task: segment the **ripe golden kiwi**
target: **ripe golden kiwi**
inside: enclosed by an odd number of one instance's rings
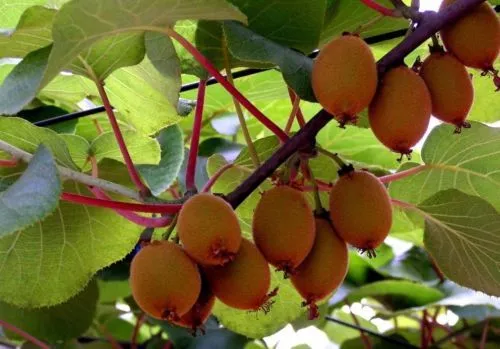
[[[493,64],[498,56],[500,49],[500,22],[496,13],[488,2],[483,2],[463,17],[441,29],[441,37],[446,49],[455,55],[461,62],[467,66],[483,70],[493,70]],[[457,0],[444,0],[441,6],[440,11],[456,1]]]
[[[201,193],[193,196],[184,203],[179,213],[177,224],[178,233],[181,241],[187,253],[200,264],[211,265],[222,265],[232,260],[238,251],[241,241],[241,231],[237,217],[229,203],[217,196],[207,193]]]
[[[284,185],[275,187],[263,193],[254,213],[252,226],[255,243],[268,262],[286,273],[292,272],[306,257],[310,251],[314,242],[315,232],[315,224],[312,209],[301,191]]]
[[[450,53],[440,52],[434,52],[423,63],[420,71],[420,75],[424,80],[430,93],[432,102],[432,114],[437,118],[445,122],[455,125],[458,133],[462,127],[471,127],[465,120],[472,106],[474,97],[474,91],[471,79],[464,65]]]
[[[330,295],[343,281],[346,275],[348,267],[348,252],[346,243],[335,233],[331,224],[328,220],[321,218],[316,218],[316,238],[312,249],[308,256],[299,266],[290,278],[295,288],[301,295],[304,299],[304,304],[309,307],[309,318],[313,319],[319,316],[316,303]]]
[[[323,47],[314,62],[312,74],[312,87],[318,102],[343,125],[347,123],[356,121],[356,115],[366,108],[371,101],[375,93],[377,85],[377,70],[374,57],[368,45],[360,37],[353,35],[344,35],[333,40]]]
[[[167,320],[177,320],[191,309],[199,296],[201,288],[201,277],[197,266],[178,245],[165,241],[155,241],[141,249],[133,258],[130,271],[130,283],[134,299],[144,312],[155,318]]]
[[[430,94],[422,78],[412,70],[405,66],[399,66],[388,71],[382,79],[376,94],[369,108],[369,122],[372,130],[376,137],[386,146],[392,150],[401,154],[411,154],[411,148],[425,135],[430,119],[432,107]]]
[[[390,230],[392,223],[392,207],[389,195],[385,187],[376,176],[366,171],[352,171],[341,176],[334,184],[330,193],[330,216],[335,230],[344,241],[361,250],[370,252],[381,244],[387,236]]]

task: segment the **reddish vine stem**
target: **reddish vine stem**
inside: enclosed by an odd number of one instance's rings
[[[304,116],[300,107],[299,105],[296,116],[300,128],[304,127],[304,126],[306,123]],[[288,91],[292,104],[293,105],[298,97],[292,88],[288,87]]]
[[[91,206],[129,211],[152,213],[167,213],[172,214],[178,212],[182,206],[181,204],[142,204],[123,202],[115,201],[111,199],[99,199],[87,196],[64,192],[61,196],[61,200]]]
[[[123,157],[130,176],[140,193],[143,198],[150,195],[149,189],[143,184],[131,158],[125,142],[112,107],[109,100],[106,92],[104,88],[104,84],[100,81],[96,81],[97,88],[100,96],[103,102],[109,121],[111,125],[116,139]]]
[[[50,346],[48,345],[24,331],[13,325],[2,320],[0,320],[0,326],[10,331],[15,333],[21,337],[32,343],[40,348],[45,349],[50,349]]]
[[[207,71],[211,75],[234,97],[238,100],[238,102],[242,105],[252,114],[265,126],[283,142],[287,141],[288,137],[282,129],[267,117],[246,98],[232,85],[228,81],[212,64],[209,60],[198,51],[194,45],[193,45],[181,35],[172,29],[167,27],[166,33],[184,47]]]
[[[170,225],[172,221],[172,217],[169,215],[156,218],[152,217],[147,217],[141,216],[133,212],[120,209],[114,209],[115,212],[124,218],[138,225],[146,227],[155,228],[159,228],[164,227]],[[104,201],[110,201],[110,197],[105,194],[101,189],[97,188],[89,188],[96,198]]]
[[[212,187],[224,172],[233,167],[233,165],[232,163],[228,163],[219,169],[207,182],[204,186],[201,191],[203,192],[207,192],[211,190]]]
[[[234,190],[226,196],[227,200],[231,203],[234,208],[238,207],[247,196],[253,191],[296,151],[309,147],[313,144],[316,135],[333,117],[324,110],[321,110],[294,136],[286,142],[263,164]],[[377,66],[379,74],[382,74],[391,67],[400,63],[405,57],[448,23],[452,23],[484,1],[485,0],[458,0],[439,13],[431,12],[423,12],[417,28],[392,50],[379,60]]]
[[[186,182],[186,189],[189,191],[196,191],[195,179],[196,165],[199,146],[200,135],[203,116],[206,86],[207,79],[200,79],[199,84],[197,98],[194,121],[193,125],[193,129],[190,148],[185,180]]]
[[[373,0],[362,0],[360,1],[368,7],[376,11],[385,16],[395,17],[397,16],[394,11],[394,10],[381,5],[375,1]]]
[[[145,313],[141,313],[137,318],[131,338],[131,349],[137,349],[137,342],[139,331],[141,327],[145,321]]]
[[[19,163],[17,159],[13,158],[14,159],[0,159],[0,167],[7,167],[11,168],[12,167],[16,167]]]
[[[427,311],[425,310],[424,309],[421,321],[421,349],[427,349],[429,344],[428,338],[428,334],[427,315]]]
[[[292,127],[297,115],[298,111],[300,108],[300,98],[298,97],[296,97],[294,101],[292,103],[292,109],[289,116],[287,123],[284,130],[287,135],[289,135]]]
[[[126,219],[138,225],[146,227],[163,227],[169,225],[171,222],[171,218],[168,216],[158,218],[154,218],[141,216],[134,212],[123,210],[117,209],[113,209],[116,213],[120,215]],[[96,198],[101,200],[112,201],[110,197],[100,188],[88,186],[89,190],[93,193]],[[97,162],[95,156],[89,156],[88,159],[91,165],[91,173],[94,178],[98,178],[99,174]]]
[[[418,173],[429,168],[425,165],[420,165],[407,170],[406,170],[392,174],[380,177],[379,176],[379,180],[383,183],[390,183],[390,182],[399,180]]]
[[[484,349],[486,345],[488,335],[489,325],[489,318],[487,318],[485,323],[483,329],[481,337],[480,345],[479,347],[480,349]]]

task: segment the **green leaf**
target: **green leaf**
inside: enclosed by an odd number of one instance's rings
[[[48,104],[51,104],[55,102],[60,103],[74,110],[79,110],[77,103],[83,100],[85,97],[98,94],[96,86],[89,80],[86,77],[78,75],[64,75],[60,74],[53,80],[49,83],[38,93],[37,97]],[[89,117],[83,119],[93,119]]]
[[[207,19],[216,20],[231,19],[245,21],[245,16],[234,7],[222,0],[186,0],[181,2],[170,0],[166,0],[152,3],[148,0],[130,1],[113,0],[104,2],[81,0],[75,0],[64,4],[55,17],[52,33],[54,43],[48,60],[49,48],[29,54],[21,64],[16,67],[10,78],[6,79],[0,90],[0,104],[3,108],[0,113],[14,113],[18,111],[35,96],[36,92],[50,81],[64,68],[74,61],[79,54],[87,50],[95,43],[102,39],[118,33],[123,33],[128,31],[141,32],[145,30],[163,32],[165,27],[172,26],[176,21],[184,19]],[[20,88],[22,80],[29,81],[29,88]],[[10,89],[11,97],[6,98]],[[11,102],[8,106],[3,104],[7,102]],[[12,91],[17,91],[14,95]]]
[[[134,164],[158,164],[160,160],[160,146],[156,140],[152,138],[131,130],[123,130],[122,134]],[[97,161],[100,161],[105,158],[112,159],[123,162],[124,160],[113,132],[109,132],[99,135],[92,143],[90,149],[90,153],[95,156]]]
[[[467,119],[485,122],[494,122],[500,120],[498,110],[500,110],[500,100],[497,93],[491,76],[481,76],[481,72],[469,68],[469,72],[473,75],[472,80],[474,88],[474,102],[471,111],[470,111]],[[500,63],[494,65],[496,70],[500,69]]]
[[[127,297],[131,295],[131,290],[129,280],[119,281],[102,281],[98,280],[99,292],[99,302],[104,303],[114,303],[119,299]]]
[[[158,165],[139,165],[138,169],[141,175],[145,180],[154,195],[159,195],[163,192],[173,183],[179,172],[184,159],[184,149],[183,136],[181,131],[177,124],[161,130],[156,140],[159,142],[161,150],[161,159]]]
[[[260,313],[247,312],[228,307],[217,300],[213,313],[216,317],[227,329],[251,338],[261,338],[273,334],[300,316],[305,310],[301,305],[302,301],[300,296],[294,288],[289,280],[283,278],[283,272],[272,271],[271,288],[279,287],[278,295],[272,299],[276,302],[271,306],[271,310],[266,314]]]
[[[108,209],[73,204],[62,201],[55,213],[32,227],[0,239],[0,300],[22,307],[38,307],[58,304],[73,296],[88,283],[93,274],[104,267],[123,258],[135,245],[142,229]],[[89,195],[74,183],[68,182],[64,190]]]
[[[381,273],[392,277],[405,279],[417,282],[429,283],[437,281],[438,277],[433,269],[432,264],[427,253],[422,248],[414,247],[393,259],[387,264],[377,269]]]
[[[181,86],[181,71],[179,58],[176,53],[175,48],[171,40],[168,36],[159,33],[147,32],[145,35],[145,45],[147,57],[153,66],[160,72],[164,79],[163,79],[162,83],[167,86],[167,98],[173,105],[179,98],[179,93]]]
[[[368,23],[380,14],[371,9],[359,1],[343,0],[335,0],[329,6],[326,13],[325,22],[320,40],[320,47],[330,40],[334,37],[339,36],[346,31],[355,31],[359,26]],[[387,17],[382,19],[375,24],[371,25],[362,32],[362,37],[369,37],[401,29],[408,28],[408,21],[404,19],[399,19]],[[393,8],[389,0],[380,0],[376,2],[389,8]]]
[[[21,329],[40,340],[53,342],[57,340],[63,340],[77,337],[87,330],[94,319],[98,297],[98,290],[96,282],[91,282],[79,293],[64,303],[51,307],[46,307],[31,309],[19,308],[4,302],[0,301],[0,319],[5,321]]]
[[[433,129],[425,143],[422,152],[422,158],[425,164],[424,171],[391,183],[389,189],[392,197],[409,203],[419,204],[439,191],[454,188],[467,194],[482,197],[500,211],[500,196],[496,194],[500,188],[500,154],[497,149],[500,142],[500,129],[491,127],[475,122],[471,122],[471,129],[466,129],[460,134],[454,134],[454,127],[449,125],[441,125]]]
[[[12,117],[0,117],[0,140],[10,144],[32,154],[35,152],[39,145],[43,143],[51,152],[58,164],[75,170],[78,168],[72,159],[65,142],[55,131],[33,125],[24,119]]]
[[[390,234],[391,237],[397,238],[401,240],[409,242],[417,246],[423,246],[423,224],[418,224],[410,218],[409,214],[413,213],[397,206],[393,206],[393,219]],[[421,220],[421,216],[417,218]]]
[[[77,124],[75,133],[79,136],[84,138],[87,142],[91,143],[101,134],[99,129],[98,131],[96,124],[98,124],[103,133],[106,132],[112,132],[112,128],[108,118],[105,112],[102,112],[91,116],[78,119],[78,124]],[[115,115],[118,119],[118,123],[122,132],[126,130],[136,130],[130,126],[120,119],[121,115],[115,111]]]
[[[500,290],[500,215],[495,208],[481,198],[465,194],[457,190],[451,189],[439,192],[418,206],[418,209],[425,213],[426,222],[424,240],[425,247],[429,251],[444,274],[453,281],[463,286],[491,295],[500,296]]]
[[[22,107],[29,103],[34,98],[42,80],[43,74],[47,66],[49,55],[52,48],[52,44],[43,48],[33,51],[26,55],[22,61],[17,65],[14,68],[4,80],[0,88],[0,115],[13,115],[20,111]]]
[[[5,36],[0,35],[0,58],[7,57],[23,57],[30,52],[51,44],[52,40],[51,33],[51,28],[56,11],[40,6],[33,6],[25,10],[20,19],[15,30],[12,34]]]
[[[348,296],[348,301],[351,302],[359,301],[363,298],[368,297],[389,296],[392,298],[403,298],[406,307],[423,306],[438,301],[443,298],[444,294],[439,290],[417,283],[401,280],[384,280],[365,285],[354,290]]]
[[[290,47],[305,53],[308,53],[316,49],[323,23],[322,19],[326,9],[326,0],[312,0],[307,2],[307,6],[303,6],[299,3],[291,1],[271,0],[250,1],[240,0],[228,0],[233,4],[237,6],[248,18],[248,25],[251,30],[263,36],[284,46]]]
[[[122,67],[131,66],[139,63],[143,60],[145,52],[144,41],[144,33],[121,33],[106,37],[94,43],[86,50],[80,53],[77,58],[69,65],[69,69],[75,74],[86,76],[93,80],[94,77],[102,81],[114,71]],[[87,67],[91,68],[92,72],[90,75]]]
[[[287,47],[282,46],[271,41],[257,34],[251,30],[236,22],[226,21],[224,24],[224,32],[227,39],[228,48],[232,55],[241,60],[245,61],[256,62],[259,64],[270,62],[278,66],[282,73],[285,81],[303,100],[312,101],[316,101],[311,85],[312,59]]]
[[[89,142],[84,138],[80,136],[71,134],[63,134],[59,136],[65,141],[71,156],[73,160],[78,167],[83,168],[85,164],[88,164],[88,158],[89,154],[90,146]]]
[[[357,162],[369,165],[380,166],[385,169],[397,169],[400,164],[397,160],[399,156],[388,149],[378,141],[371,130],[347,125],[345,129],[339,127],[337,121],[332,121],[321,130],[317,137],[317,141],[323,148],[335,153],[339,153],[343,159]],[[414,160],[418,161],[418,154],[412,153]]]
[[[36,5],[44,5],[46,2],[46,0],[27,0],[23,1],[15,0],[3,0],[0,3],[0,28],[11,28],[15,27],[23,13],[28,7]]]
[[[165,78],[153,65],[146,56],[143,61],[137,65],[120,69],[112,73],[106,81],[105,87],[112,105],[121,112],[118,117],[138,131],[145,134],[152,134],[167,126],[174,124],[180,119],[177,112],[178,96],[178,87],[180,83],[176,81],[171,81],[173,84],[166,83]]]
[[[2,237],[22,229],[32,226],[49,215],[56,209],[62,189],[62,187],[57,168],[50,152],[45,146],[40,145],[34,156],[30,162],[26,170],[16,182],[5,191],[0,194],[0,220],[2,223],[0,227],[0,237]]]
[[[256,152],[261,162],[265,161],[279,148],[280,144],[279,139],[275,136],[271,136],[259,139],[258,139],[253,143]],[[251,159],[249,151],[246,146],[240,153],[236,159],[235,158],[234,164],[239,166],[243,166],[253,170],[254,168],[253,163]]]

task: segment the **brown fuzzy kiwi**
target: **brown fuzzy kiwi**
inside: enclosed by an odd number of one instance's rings
[[[201,277],[197,266],[178,245],[165,241],[155,241],[141,249],[133,258],[130,271],[130,283],[133,297],[142,310],[152,317],[171,321],[177,320],[191,309],[199,296],[201,288]]]
[[[335,230],[343,240],[355,247],[364,251],[368,251],[369,255],[373,253],[372,251],[382,243],[389,233],[392,223],[392,207],[389,195],[385,187],[378,178],[369,172],[365,171],[351,171],[341,176],[334,184],[331,190],[329,199],[330,211],[330,216]]]
[[[474,89],[469,74],[464,65],[451,54],[443,52],[435,52],[425,59],[420,70],[420,75],[424,80],[430,93],[432,102],[432,114],[438,119],[456,126],[456,132],[459,133],[462,127],[470,127],[470,124],[465,121],[473,103],[474,95]]]
[[[446,49],[452,53],[466,66],[483,70],[493,70],[493,65],[499,54],[500,48],[500,22],[496,13],[488,2],[483,2],[476,7],[461,18],[446,26],[441,31],[441,37]],[[457,0],[444,0],[440,7],[440,11],[455,2]]]
[[[268,262],[287,274],[292,272],[306,257],[313,245],[315,234],[315,223],[312,209],[302,192],[285,185],[273,188],[263,193],[254,213],[252,228],[255,243]]]
[[[250,241],[243,239],[238,253],[233,261],[223,266],[208,266],[204,267],[204,271],[213,292],[218,299],[225,304],[236,309],[249,310],[258,310],[262,309],[267,310],[271,303],[270,298],[275,292],[268,293],[271,277],[269,265],[259,251]]]
[[[209,265],[222,265],[232,260],[238,251],[241,241],[241,231],[237,217],[230,204],[220,197],[207,193],[201,193],[193,196],[184,203],[179,213],[177,224],[177,228],[180,239],[187,253],[200,264]]]
[[[430,94],[423,80],[419,75],[409,68],[405,66],[399,66],[388,71],[383,77],[376,94],[369,108],[369,122],[372,130],[376,137],[386,146],[397,153],[404,154],[410,154],[412,148],[424,135],[428,127],[430,119],[432,107]]]
[[[343,125],[347,123],[355,123],[358,114],[368,106],[374,96],[377,85],[377,71],[375,59],[369,47],[360,37],[347,34],[334,39],[324,46],[313,63],[312,80],[312,87],[318,102]]]
[[[347,273],[348,265],[348,252],[346,243],[335,233],[331,224],[327,219],[321,218],[316,218],[316,238],[312,249],[308,256],[299,266],[294,274],[290,276],[291,281],[295,288],[301,295],[304,299],[304,305],[309,307],[309,318],[312,319],[319,317],[318,308],[316,303],[328,296],[342,283]]]

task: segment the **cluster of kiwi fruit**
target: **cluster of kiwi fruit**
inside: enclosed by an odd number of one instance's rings
[[[488,2],[483,2],[461,19],[443,28],[440,32],[446,51],[438,45],[431,46],[431,53],[422,64],[411,69],[403,64],[391,68],[379,79],[376,64],[369,46],[357,36],[347,34],[331,41],[323,48],[314,63],[312,77],[312,86],[319,103],[343,125],[356,122],[356,115],[367,108],[370,127],[380,142],[390,149],[403,155],[411,154],[411,150],[425,134],[432,114],[441,121],[455,125],[457,134],[462,128],[470,127],[466,120],[474,100],[474,89],[466,67],[474,68],[495,76],[495,84],[499,81],[498,72],[492,67],[500,51],[500,22],[494,10]],[[456,0],[444,0],[439,11],[443,11]]]
[[[243,237],[237,216],[230,205],[220,196],[207,193],[196,194],[187,200],[180,211],[177,222],[177,229],[181,245],[168,241],[155,241],[142,247],[132,261],[130,278],[133,297],[142,310],[153,317],[195,330],[201,327],[210,314],[216,298],[225,304],[236,309],[268,312],[279,290],[271,288],[271,278],[270,265],[283,272],[304,300],[303,305],[309,307],[309,316],[312,320],[319,315],[316,303],[326,298],[343,282],[348,268],[348,252],[346,242],[360,249],[371,251],[381,244],[390,230],[392,219],[391,202],[384,185],[372,173],[348,169],[333,186],[330,195],[330,213],[313,211],[307,199],[301,191],[289,185],[277,185],[263,193],[255,209],[252,226],[253,242]]]

